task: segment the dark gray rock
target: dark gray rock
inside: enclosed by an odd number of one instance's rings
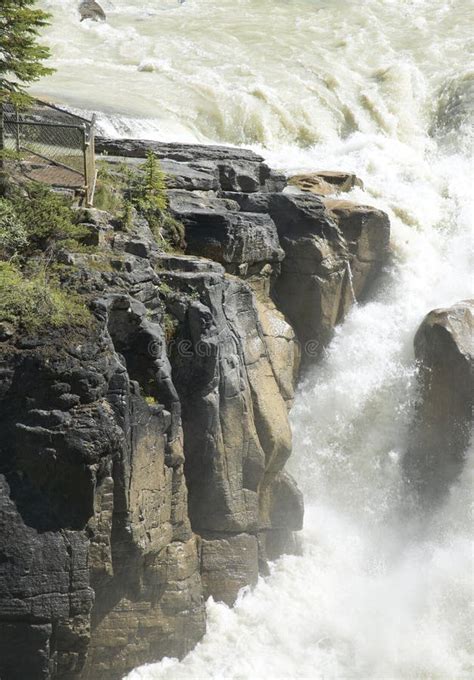
[[[179,163],[174,161],[162,160],[161,165],[167,177],[167,186],[171,189],[182,189],[188,191],[217,191],[219,188],[218,174],[215,165],[209,161],[204,161],[197,163]]]
[[[261,514],[260,489],[268,489],[292,450],[287,411],[287,398],[291,398],[291,376],[278,379],[276,349],[266,343],[279,340],[269,321],[264,333],[255,298],[246,283],[226,276],[222,265],[196,257],[153,253],[150,259],[130,252],[120,260],[112,244],[108,255],[113,266],[102,271],[87,265],[93,255],[77,254],[70,276],[92,295],[97,324],[94,330],[70,337],[48,333],[46,338],[11,338],[3,353],[0,473],[5,480],[1,496],[6,510],[1,550],[8,557],[0,563],[0,623],[7,646],[14,633],[21,635],[26,661],[12,672],[10,652],[4,652],[4,678],[49,677],[96,679],[98,668],[102,678],[116,678],[135,666],[165,655],[183,656],[204,632],[204,613],[200,570],[206,565],[206,593],[232,602],[241,586],[254,583],[262,559],[257,550],[257,532],[271,524]],[[287,326],[280,340],[287,346],[286,362],[298,361]],[[202,550],[193,531],[206,535],[206,548]],[[133,235],[124,234],[126,248],[135,249]],[[277,318],[278,334],[285,323]],[[22,628],[13,629],[21,617]]]
[[[96,149],[98,153],[107,154],[107,156],[137,159],[143,159],[151,151],[162,161],[164,170],[169,176],[170,188],[207,191],[220,189],[224,191],[246,192],[269,191],[281,191],[287,185],[284,176],[273,171],[263,162],[263,158],[252,151],[227,147],[186,144],[171,144],[142,140],[120,140],[97,138]]]
[[[167,185],[168,189],[180,189],[188,192],[195,191],[218,191],[220,187],[218,179],[218,170],[216,165],[212,160],[192,161],[187,162],[174,160],[166,157],[160,159],[161,168],[166,175]],[[126,165],[137,171],[143,162],[143,158],[112,156],[108,155],[103,157],[102,161],[113,167]]]
[[[364,300],[371,291],[373,283],[378,277],[388,257],[390,237],[390,225],[388,217],[384,212],[370,206],[356,204],[348,201],[329,199],[324,199],[323,202],[330,216],[335,219],[344,237],[351,257],[350,261],[353,292],[358,301]]]
[[[173,213],[185,226],[186,252],[210,258],[224,265],[228,273],[234,274],[248,280],[253,284],[256,290],[261,289],[264,294],[268,295],[272,284],[280,270],[280,263],[284,256],[279,244],[276,227],[267,213],[240,213],[238,202],[226,197],[218,198],[211,194],[193,193],[175,190],[169,192],[170,207]]]
[[[134,239],[132,240],[126,239],[124,246],[124,251],[142,258],[150,258],[151,254],[152,247],[150,243],[144,240]]]
[[[254,193],[248,194],[240,192],[222,192],[222,197],[232,201],[237,204],[240,210],[244,212],[255,213],[269,213],[270,209],[271,194],[266,192],[264,193]]]
[[[195,212],[185,216],[181,214],[181,219],[186,229],[186,249],[188,253],[205,256],[225,265],[235,265],[274,262],[280,262],[285,255],[280,247],[275,225],[268,215],[249,213],[208,212]]]
[[[281,273],[275,284],[275,298],[278,306],[290,320],[302,345],[302,359],[314,359],[313,348],[316,352],[331,339],[334,325],[341,321],[348,305],[347,298],[348,276],[346,264],[348,257],[345,241],[335,221],[328,215],[322,202],[316,197],[309,194],[271,194],[269,210],[277,226],[281,246],[285,252]]]
[[[81,17],[81,21],[88,19],[95,21],[106,21],[106,15],[104,11],[100,5],[94,0],[82,0],[79,5],[79,10]]]
[[[0,554],[0,645],[10,643],[13,623],[22,621],[21,638],[26,658],[12,668],[10,654],[0,654],[0,677],[13,680],[33,677],[96,678],[99,669],[103,678],[116,678],[138,664],[169,652],[181,656],[195,644],[204,631],[204,615],[197,545],[188,520],[179,398],[173,386],[162,327],[149,320],[146,306],[118,292],[95,302],[100,324],[89,336],[48,338],[48,345],[22,351],[12,350],[2,357],[11,370],[3,375],[0,471],[1,485]]]
[[[99,138],[97,149],[109,153],[108,162],[138,165],[150,149],[160,157],[168,177],[170,211],[185,224],[188,254],[163,252],[145,220],[134,211],[129,230],[100,210],[78,211],[78,219],[88,224],[99,249],[95,254],[62,252],[62,281],[86,295],[97,320],[91,329],[66,332],[53,330],[30,337],[2,325],[0,384],[0,671],[1,680],[49,679],[116,680],[135,666],[167,656],[184,656],[201,637],[205,629],[203,593],[232,604],[240,587],[253,584],[269,559],[298,550],[294,533],[302,526],[302,496],[283,468],[292,448],[288,412],[293,398],[301,353],[288,317],[301,338],[325,342],[356,296],[365,297],[386,255],[388,223],[382,213],[366,208],[324,204],[312,195],[281,194],[286,179],[270,170],[259,155],[238,149]],[[22,658],[17,661],[10,650],[16,635]]]
[[[174,382],[181,400],[185,447],[185,470],[189,493],[190,520],[195,531],[240,532],[256,532],[259,526],[259,489],[269,475],[271,479],[283,466],[290,452],[291,442],[286,405],[270,363],[252,292],[245,284],[236,279],[227,279],[220,275],[172,271],[167,278],[173,290],[194,291],[185,303],[185,309],[178,312],[183,320],[171,349]]]
[[[181,162],[226,161],[238,161],[245,160],[252,163],[262,163],[264,159],[253,151],[237,148],[221,146],[173,143],[165,143],[146,140],[132,139],[114,139],[98,137],[96,141],[96,153],[105,153],[112,156],[146,158],[147,153],[151,151],[159,158]]]
[[[213,192],[206,193],[202,192],[190,192],[183,190],[170,190],[168,193],[169,206],[171,211],[177,218],[182,220],[192,218],[193,213],[212,213],[216,212],[220,213],[235,212],[239,212],[239,205],[233,200],[218,196]]]

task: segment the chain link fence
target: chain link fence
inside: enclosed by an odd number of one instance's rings
[[[88,120],[40,101],[36,101],[25,109],[17,109],[11,104],[3,104],[3,147],[9,153],[7,157],[13,173],[27,179],[47,184],[57,188],[68,189],[80,196],[86,205],[92,205],[96,180],[94,137],[94,119]]]

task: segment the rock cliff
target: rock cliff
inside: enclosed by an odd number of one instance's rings
[[[315,195],[283,193],[285,178],[269,169],[257,154],[234,149],[99,139],[98,146],[112,169],[119,163],[136,164],[150,149],[159,157],[168,176],[170,209],[185,227],[186,253],[168,253],[161,250],[146,221],[134,215],[129,231],[122,231],[111,216],[98,210],[83,210],[79,219],[90,226],[99,253],[68,253],[62,277],[88,298],[94,317],[93,328],[65,333],[52,330],[27,335],[4,331],[1,336],[0,539],[0,677],[4,680],[58,678],[117,679],[134,666],[169,655],[182,656],[197,643],[205,629],[204,599],[210,595],[232,605],[241,586],[255,583],[267,560],[296,549],[294,533],[302,527],[302,496],[284,467],[292,448],[288,417],[302,354],[308,362],[329,336],[354,299],[366,295],[386,257],[389,231],[387,216],[370,208],[337,202],[326,205]]]

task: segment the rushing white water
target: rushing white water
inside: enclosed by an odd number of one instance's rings
[[[70,104],[103,111],[99,122],[107,133],[186,141],[212,141],[255,146],[276,166],[290,171],[322,168],[354,170],[365,181],[365,190],[354,190],[351,197],[384,208],[391,217],[393,259],[372,302],[354,307],[323,358],[299,388],[292,416],[296,449],[291,464],[307,499],[302,557],[282,557],[252,592],[243,592],[235,609],[208,602],[208,631],[202,642],[181,662],[170,659],[132,671],[129,680],[292,680],[296,678],[378,680],[456,680],[474,677],[472,598],[472,502],[473,462],[471,453],[463,475],[439,508],[428,516],[417,515],[403,485],[401,466],[417,386],[412,344],[415,331],[427,311],[472,296],[472,109],[474,102],[474,73],[467,60],[474,30],[472,0],[188,0],[183,4],[169,0],[109,0],[102,2],[109,15],[107,24],[79,23],[75,0],[42,0],[42,5],[54,11],[54,23],[48,34],[58,72],[37,86],[37,91]]]

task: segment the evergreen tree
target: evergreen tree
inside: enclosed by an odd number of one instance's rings
[[[37,0],[0,0],[0,99],[2,103],[8,100],[21,103],[27,95],[25,88],[31,83],[53,71],[44,66],[43,62],[49,57],[49,49],[36,41],[40,30],[48,24],[49,15],[41,10],[32,8]]]
[[[10,102],[20,106],[28,101],[28,96],[26,90],[29,84],[52,72],[52,69],[46,67],[42,64],[49,57],[49,49],[36,41],[40,30],[48,24],[49,15],[41,10],[33,7],[36,0],[0,0],[0,196],[4,185],[3,159],[4,153],[4,104]]]

